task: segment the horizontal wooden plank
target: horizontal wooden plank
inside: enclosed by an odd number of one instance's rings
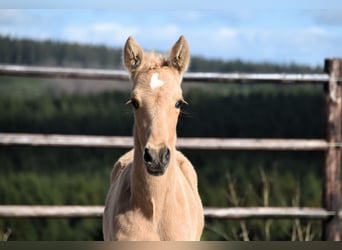
[[[239,139],[217,138],[177,138],[177,148],[184,149],[209,150],[295,150],[302,151],[325,150],[332,146],[340,146],[339,144],[333,145],[328,144],[326,141],[317,139]],[[68,135],[46,134],[29,134],[7,133],[0,133],[0,145],[17,145],[40,146],[64,146],[87,147],[105,147],[128,148],[133,148],[133,137],[117,136]]]
[[[50,134],[29,134],[7,133],[0,133],[0,145],[18,145],[41,146],[54,146],[58,147],[63,146],[89,147],[108,147],[125,148],[129,148],[133,147],[133,137],[117,136],[104,136],[82,135],[72,135]]]
[[[0,75],[31,77],[61,78],[80,79],[106,80],[129,80],[129,77],[126,71],[122,70],[113,70],[91,69],[72,68],[52,67],[43,67],[31,66],[9,65],[0,65]]]
[[[206,218],[229,219],[264,219],[268,218],[279,219],[292,219],[296,218],[305,219],[325,219],[334,214],[321,208],[286,207],[238,207],[224,208],[204,207],[204,214]],[[41,206],[33,205],[35,206],[27,205],[0,205],[0,218],[38,218],[42,217],[49,218],[60,218],[83,217],[99,217],[103,216],[104,206]]]
[[[231,83],[272,83],[295,84],[326,84],[329,79],[328,75],[324,74],[289,74],[281,73],[283,74],[265,73],[264,74],[258,73],[201,73],[197,73],[189,72],[184,75],[184,81],[195,82],[208,82]]]
[[[329,144],[325,140],[305,139],[241,139],[219,138],[178,138],[177,143],[177,147],[185,149],[218,150],[285,150],[306,151],[321,150],[325,150],[329,148]]]
[[[83,217],[100,217],[103,216],[104,206],[56,206],[26,205],[0,205],[0,218],[38,218],[42,217],[47,218],[62,218]]]
[[[189,72],[184,74],[184,82],[196,82],[229,83],[281,83],[292,84],[296,83],[301,84],[323,84],[328,83],[328,74],[259,74],[237,73],[205,73]],[[14,65],[0,65],[0,75],[19,76],[41,77],[56,78],[86,79],[105,80],[129,80],[129,77],[126,71],[122,70],[83,69],[77,68],[47,67],[26,66]]]
[[[293,207],[234,207],[230,208],[205,208],[205,216],[209,218],[230,219],[273,219],[288,219],[292,218],[309,219],[325,219],[329,217],[334,215],[336,213],[327,211],[322,208],[315,208]]]

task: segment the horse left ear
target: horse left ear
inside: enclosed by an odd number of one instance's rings
[[[187,69],[189,64],[190,58],[189,46],[184,36],[180,36],[180,37],[174,45],[171,50],[170,57],[170,65],[178,70],[181,74],[185,72]]]
[[[144,54],[143,50],[140,46],[134,39],[133,37],[129,37],[126,42],[123,53],[125,66],[131,74],[132,73],[137,70],[141,66],[143,59]]]

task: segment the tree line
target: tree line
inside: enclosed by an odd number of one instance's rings
[[[48,40],[42,41],[38,41],[30,39],[20,39],[3,36],[0,35],[0,63],[5,64],[34,65],[72,67],[105,68],[104,69],[122,68],[121,58],[122,48],[112,48],[101,45],[89,45]],[[247,62],[237,59],[231,60],[213,59],[209,59],[193,55],[189,69],[189,71],[196,72],[226,72],[265,73],[322,73],[322,68],[318,66],[314,67],[293,63],[289,64],[277,64],[269,62],[263,62],[259,63],[251,62]]]

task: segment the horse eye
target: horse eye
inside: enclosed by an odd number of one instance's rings
[[[183,100],[178,100],[175,105],[175,107],[179,109],[183,106],[184,102]]]
[[[131,99],[130,102],[134,108],[134,109],[138,109],[139,108],[139,104],[137,100],[135,99]]]

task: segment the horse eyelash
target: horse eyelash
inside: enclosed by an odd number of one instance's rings
[[[127,105],[128,104],[132,104],[135,109],[138,109],[139,108],[139,104],[137,100],[133,98],[129,99],[125,104]]]
[[[189,105],[189,103],[183,99],[181,100],[185,105]]]

